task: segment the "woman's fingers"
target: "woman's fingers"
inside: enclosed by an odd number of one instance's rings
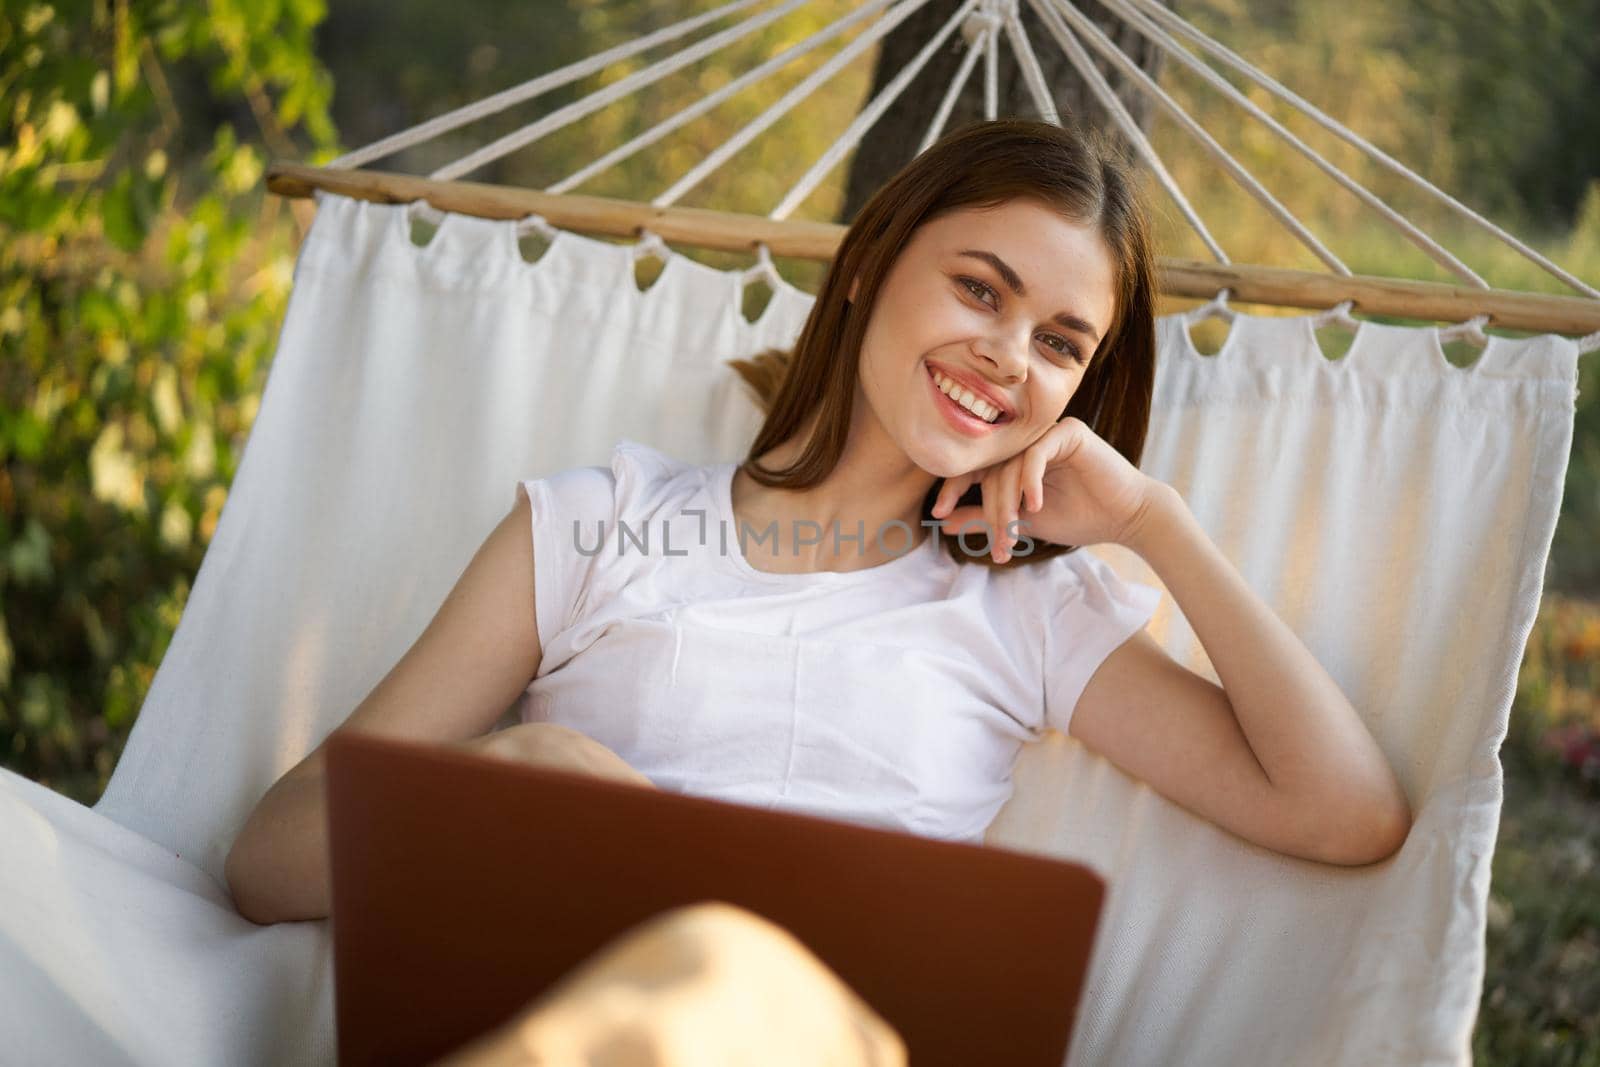
[[[989,554],[997,563],[1001,560],[1003,514],[1004,504],[1000,486],[1003,480],[1003,467],[991,471],[983,483],[983,516]]]
[[[654,783],[624,760],[613,750],[588,736],[574,731],[563,743],[574,767],[597,776],[627,783],[654,787]]]
[[[982,468],[953,476],[945,479],[936,498],[931,512],[934,518],[945,518],[969,487],[980,479],[990,468]]]
[[[1010,557],[1010,549],[1017,539],[1009,528],[1018,513],[1021,472],[1020,457],[1014,457],[995,470],[991,478],[985,482],[985,495],[987,499],[986,515],[990,524],[991,554],[996,562],[1004,562]]]
[[[999,520],[997,534],[1002,554],[1002,562],[1010,557],[1011,549],[1018,539],[1013,530],[1012,524],[1018,518],[1021,508],[1019,500],[1023,466],[1019,456],[1005,465],[1000,474],[997,489]]]
[[[1027,498],[1029,512],[1038,512],[1043,506],[1043,489],[1042,478],[1048,458],[1043,449],[1031,449],[1024,455],[1021,471],[1021,487]]]
[[[632,784],[655,786],[643,773],[634,768],[613,750],[581,732],[559,724],[544,722],[529,722],[518,724],[474,740],[472,747],[481,753],[529,765],[568,770]]]

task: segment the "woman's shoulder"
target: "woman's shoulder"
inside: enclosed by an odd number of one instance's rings
[[[624,437],[617,440],[613,447],[611,461],[613,468],[619,463],[637,466],[641,465],[662,473],[673,473],[688,469],[693,465],[654,447],[629,437]]]
[[[996,577],[1017,600],[1046,609],[1057,608],[1069,602],[1097,609],[1114,602],[1139,604],[1158,599],[1162,593],[1154,587],[1123,576],[1117,567],[1086,547],[1080,546],[1071,551],[1057,554],[1035,563],[1006,568],[993,568]]]
[[[1103,556],[1082,547],[1046,561],[1057,566],[1044,585],[1052,607],[1082,616],[1138,621],[1140,626],[1153,615],[1164,594],[1161,588],[1130,576],[1135,566],[1116,566]]]
[[[609,467],[615,489],[619,518],[648,518],[666,507],[681,506],[707,486],[706,476],[713,465],[692,463],[631,438],[621,438],[613,447]]]
[[[568,506],[564,509],[584,515],[618,515],[625,505],[640,505],[677,483],[690,480],[701,468],[629,437],[615,441],[606,463],[569,467],[540,479]]]

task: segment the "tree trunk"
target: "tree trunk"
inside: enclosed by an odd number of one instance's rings
[[[848,223],[876,190],[914,156],[968,46],[958,30],[951,35],[861,141],[852,160],[845,202],[837,222]],[[1018,3],[1021,25],[1037,56],[1062,122],[1103,129],[1132,157],[1131,146],[1027,2]],[[961,0],[931,0],[882,40],[869,100],[902,70],[959,6]],[[1080,0],[1076,6],[1152,77],[1158,77],[1163,56],[1147,39],[1094,0]],[[1039,117],[1006,33],[999,44],[997,116]],[[1085,43],[1084,48],[1142,129],[1146,129],[1152,109],[1150,97]],[[943,129],[947,133],[983,116],[985,60],[980,56]]]

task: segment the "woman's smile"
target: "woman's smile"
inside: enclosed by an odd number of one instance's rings
[[[963,407],[940,389],[935,377],[936,371],[931,365],[925,364],[927,371],[925,377],[932,395],[932,401],[952,428],[965,435],[976,438],[985,436],[1011,421],[1013,417],[1003,412],[991,423]]]

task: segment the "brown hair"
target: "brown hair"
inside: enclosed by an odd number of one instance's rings
[[[874,195],[848,227],[792,353],[772,348],[749,359],[729,360],[768,410],[742,467],[761,485],[802,490],[824,481],[844,451],[867,316],[855,310],[872,308],[884,278],[914,232],[922,224],[959,207],[991,207],[1017,197],[1036,198],[1076,221],[1096,225],[1116,265],[1118,281],[1113,319],[1061,418],[1077,417],[1137,467],[1144,447],[1155,377],[1154,262],[1146,210],[1130,167],[1102,136],[1039,121],[1006,119],[972,123],[947,135],[911,161]],[[1076,549],[1033,538],[1032,550],[1003,564],[962,550],[958,538],[933,527],[954,559],[994,566],[1025,565]],[[758,456],[803,431],[814,415],[817,428],[792,466],[770,471],[755,461]],[[923,501],[921,518],[927,521],[940,484],[937,480]],[[958,503],[980,504],[981,486],[974,483]],[[860,278],[856,302],[847,299],[851,281]]]

